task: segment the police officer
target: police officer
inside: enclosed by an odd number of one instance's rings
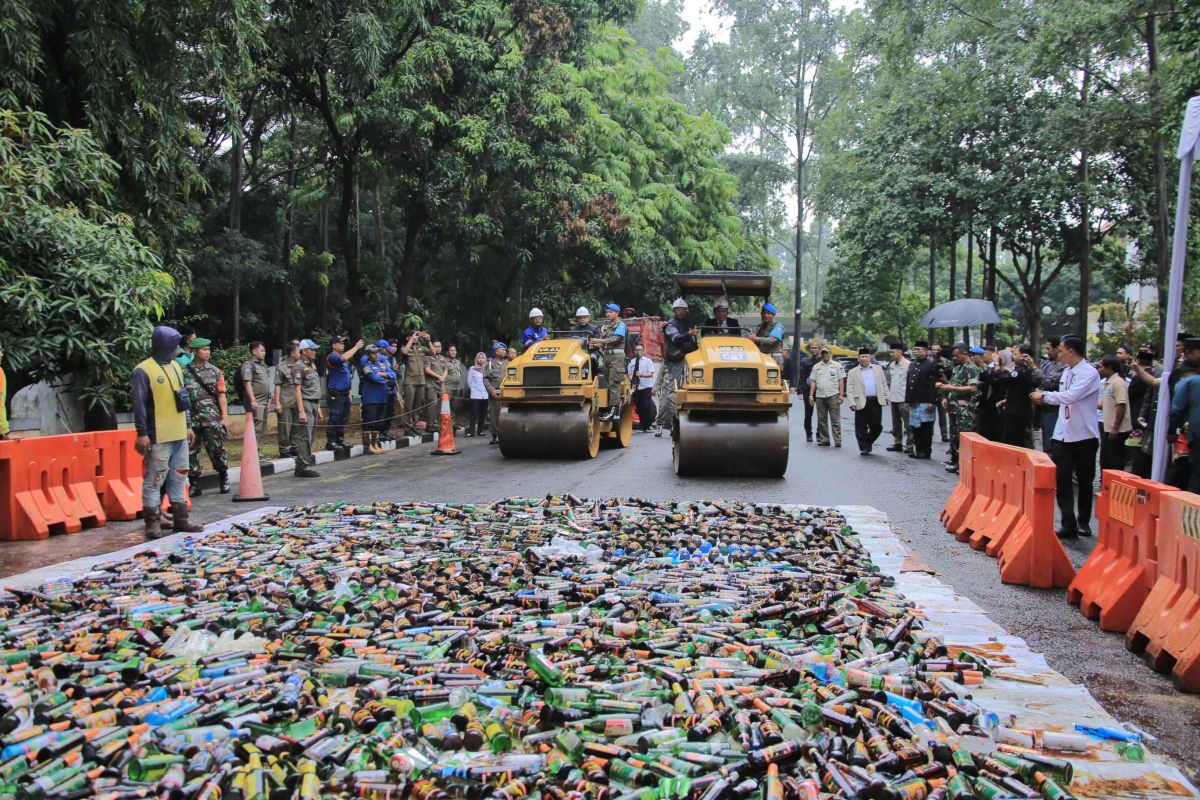
[[[527,349],[534,344],[541,341],[547,337],[549,331],[543,326],[544,314],[539,308],[535,307],[530,310],[529,315],[530,325],[523,330],[521,337],[521,341],[522,347]]]
[[[484,381],[488,394],[489,418],[489,424],[492,437],[489,444],[499,444],[498,426],[500,409],[499,398],[500,386],[506,374],[506,370],[509,362],[507,358],[507,345],[502,342],[496,342],[493,346],[494,355],[485,368],[484,373]]]
[[[417,330],[409,334],[400,352],[403,356],[405,369],[403,382],[404,425],[408,434],[417,432],[417,424],[423,411],[420,407],[424,397],[426,382],[425,360],[428,354],[429,342],[429,335],[423,331]]]
[[[344,440],[345,427],[349,418],[352,381],[351,365],[356,354],[365,344],[359,339],[350,350],[346,350],[346,336],[333,336],[331,343],[331,350],[326,359],[327,372],[326,381],[329,419],[324,450],[349,450],[350,446]]]
[[[289,350],[287,362],[283,367],[286,383],[283,389],[283,403],[289,425],[290,436],[289,447],[295,460],[295,476],[300,477],[318,477],[317,473],[310,468],[313,462],[310,446],[309,428],[310,420],[314,423],[319,417],[320,382],[311,360],[315,355],[318,346],[309,339],[303,339],[295,349]],[[306,377],[310,371],[316,380]]]
[[[660,372],[656,437],[661,437],[663,429],[672,425],[675,412],[675,392],[677,384],[682,381],[686,371],[685,355],[698,349],[696,337],[699,332],[697,328],[689,327],[687,319],[688,303],[680,297],[672,303],[673,317],[664,327],[663,332],[666,344],[664,367]]]
[[[204,338],[194,338],[191,343],[193,361],[184,367],[184,382],[191,398],[191,423],[195,437],[190,448],[189,481],[192,496],[199,496],[202,492],[198,482],[201,472],[199,460],[201,447],[206,450],[213,465],[220,477],[220,493],[225,494],[231,490],[228,478],[228,464],[225,446],[229,422],[227,412],[226,386],[223,371],[210,362],[212,342]]]
[[[602,354],[604,371],[607,386],[608,402],[607,408],[600,416],[601,421],[611,421],[617,417],[620,411],[621,384],[625,377],[627,361],[625,351],[626,326],[619,317],[620,307],[612,302],[605,306],[606,321],[599,326],[598,334],[589,341],[589,347],[597,348]]]
[[[754,334],[747,337],[757,344],[760,352],[770,355],[782,366],[781,346],[785,336],[783,324],[775,321],[777,310],[775,306],[769,302],[763,304],[761,311],[761,322]]]
[[[729,303],[726,297],[720,295],[714,303],[713,310],[713,316],[704,322],[702,329],[703,335],[731,335],[736,336],[740,335],[740,325],[737,319],[730,319],[729,314]]]
[[[306,423],[304,427],[305,437],[309,452],[308,460],[310,465],[316,463],[311,454],[317,424],[323,422],[323,415],[320,404],[323,388],[316,361],[319,345],[311,339],[306,339],[301,342],[301,354],[304,367],[302,376],[301,395],[305,407]]]
[[[430,343],[430,352],[426,359],[426,388],[423,403],[427,430],[437,432],[439,428],[441,395],[445,389],[445,383],[447,376],[447,369],[446,359],[442,352],[442,341],[433,339]]]
[[[380,446],[382,420],[389,396],[394,397],[394,380],[391,375],[389,367],[383,357],[381,348],[375,343],[366,347],[361,367],[360,393],[362,400],[362,426],[364,451],[371,454],[379,454],[383,452]]]
[[[251,358],[247,359],[240,368],[240,377],[243,389],[242,395],[246,410],[252,414],[257,442],[261,443],[265,434],[271,398],[271,389],[268,370],[265,365],[266,347],[261,341],[250,342]],[[266,460],[260,451],[260,462]]]

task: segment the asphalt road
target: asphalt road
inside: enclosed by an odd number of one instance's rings
[[[1104,633],[1065,601],[1065,591],[1039,590],[1001,584],[996,560],[955,541],[939,524],[938,513],[956,481],[938,463],[945,445],[936,447],[934,461],[917,461],[882,450],[891,440],[886,431],[871,457],[860,456],[854,440],[852,418],[847,410],[843,422],[844,446],[838,450],[805,443],[800,413],[793,413],[790,466],[783,479],[678,478],[672,473],[670,439],[636,433],[630,449],[603,451],[595,461],[508,461],[484,439],[458,438],[459,457],[430,457],[431,445],[320,466],[321,478],[304,480],[285,475],[265,479],[271,505],[292,505],[339,499],[350,501],[422,499],[429,501],[463,502],[564,493],[596,497],[635,496],[658,500],[739,499],[821,505],[860,504],[873,506],[888,514],[903,541],[945,581],[986,610],[992,619],[1045,655],[1049,664],[1072,680],[1083,682],[1109,712],[1159,738],[1152,748],[1172,758],[1195,779],[1200,768],[1200,696],[1182,694],[1125,649],[1123,636]],[[42,542],[0,544],[0,576],[13,574],[60,561],[117,550],[143,541],[139,523],[120,523]],[[195,519],[211,521],[249,510],[225,496],[207,493],[195,501]],[[1076,564],[1082,564],[1095,538],[1072,541],[1067,548]]]

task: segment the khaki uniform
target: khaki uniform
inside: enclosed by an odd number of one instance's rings
[[[604,362],[603,367],[607,385],[608,407],[616,407],[620,404],[621,385],[626,376],[627,362],[625,351],[624,322],[618,318],[611,320],[606,319],[600,326],[598,338],[612,341],[607,342],[601,346]]]
[[[322,381],[315,362],[303,362],[305,366],[302,379],[301,392],[307,418],[306,432],[310,453],[315,434],[316,420],[319,409],[322,392]]]
[[[428,351],[423,345],[415,343],[407,354],[400,352],[404,360],[405,369],[402,400],[404,409],[403,420],[405,428],[413,430],[424,412],[420,407],[424,402],[425,387],[427,382],[424,368]]]
[[[289,437],[288,446],[295,461],[295,467],[297,472],[312,463],[309,437],[306,422],[301,422],[299,418],[301,410],[308,414],[308,404],[305,400],[303,406],[297,406],[294,390],[299,385],[303,397],[306,363],[302,359],[292,363],[285,362],[279,366],[285,382],[281,389],[281,403],[284,409],[284,418],[288,425]]]
[[[278,420],[277,438],[281,457],[290,451],[291,430],[289,408],[294,408],[295,404],[291,389],[289,370],[290,366],[285,356],[276,366],[274,385],[280,388],[280,402],[283,410],[277,414]]]
[[[489,396],[489,423],[493,440],[498,439],[498,428],[500,408],[499,397],[500,386],[505,377],[509,361],[505,358],[494,357],[487,364],[484,371],[484,380]]]
[[[257,440],[260,446],[266,431],[267,417],[270,405],[272,389],[269,378],[269,373],[264,363],[256,359],[251,358],[244,362],[240,369],[240,379],[244,382],[249,382],[254,401],[258,406],[258,410],[254,414],[254,426]]]
[[[428,427],[438,424],[440,417],[440,400],[445,385],[441,382],[427,375],[423,404],[425,406],[423,415]],[[439,374],[446,369],[446,359],[443,354],[429,355],[426,360],[426,368]]]

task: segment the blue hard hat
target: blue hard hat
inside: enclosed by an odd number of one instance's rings
[[[609,303],[604,307],[608,310],[620,313],[620,306],[613,303]]]
[[[390,343],[385,339],[381,339],[375,342],[375,346],[381,349],[385,349],[390,348]]]
[[[763,304],[762,311],[774,314],[778,313],[776,307],[772,304],[768,302]]]

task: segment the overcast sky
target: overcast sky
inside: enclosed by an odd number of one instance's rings
[[[707,30],[720,41],[726,41],[728,35],[723,23],[724,19],[710,11],[711,0],[685,0],[682,15],[689,25],[689,29],[683,36],[676,47],[684,56],[689,54],[695,40],[701,32]],[[861,5],[861,0],[831,0],[831,5],[836,8],[852,8]]]

